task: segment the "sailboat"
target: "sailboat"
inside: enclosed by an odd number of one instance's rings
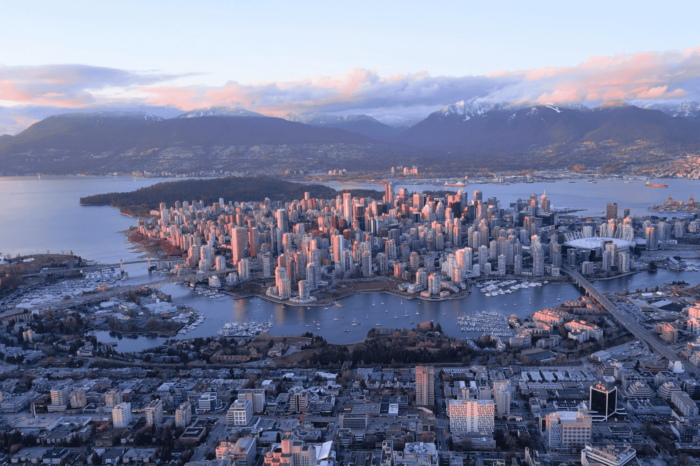
[[[353,321],[351,325],[353,326],[357,326],[358,325],[355,318],[353,318]]]
[[[398,317],[398,316],[395,311],[395,315],[394,318],[397,319]]]
[[[339,320],[337,316],[335,317],[334,318],[334,319],[332,320],[337,321]]]
[[[377,328],[378,327],[381,325],[378,321],[376,324]]]
[[[404,317],[409,317],[408,313],[407,312],[406,310],[405,313]]]
[[[419,315],[419,311],[417,309],[416,311],[416,315]]]
[[[369,319],[369,315],[367,314],[366,318]]]
[[[347,325],[344,330],[344,332],[349,332],[348,328],[347,330]]]
[[[559,295],[557,299],[557,300],[561,300],[561,295]]]

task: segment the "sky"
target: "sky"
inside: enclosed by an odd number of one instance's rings
[[[479,99],[491,102],[587,103],[591,105],[610,100],[677,102],[700,99],[700,36],[696,33],[700,2],[598,1],[575,2],[523,1],[356,1],[352,2],[278,1],[82,1],[27,1],[3,3],[0,25],[0,132],[14,133],[49,115],[73,111],[141,110],[168,117],[196,108],[215,106],[240,106],[272,116],[319,112],[338,114],[365,113],[388,122],[417,119],[446,105],[462,100]]]

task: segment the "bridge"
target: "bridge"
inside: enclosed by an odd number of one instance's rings
[[[82,267],[54,268],[43,270],[36,273],[22,275],[22,279],[37,277],[68,277],[83,274],[87,272],[100,271],[104,269],[114,269],[119,268],[122,273],[124,272],[124,266],[138,264],[148,264],[148,269],[172,268],[173,265],[182,264],[186,261],[183,259],[149,259],[125,261],[121,260],[119,263],[109,264],[98,263]]]
[[[74,298],[61,300],[51,303],[45,303],[34,308],[26,309],[26,312],[41,311],[48,308],[59,310],[87,304],[93,301],[100,301],[112,297],[138,290],[144,287],[151,287],[160,286],[171,283],[198,281],[208,278],[215,275],[223,275],[237,270],[233,269],[227,269],[220,271],[212,271],[205,273],[195,273],[168,277],[162,280],[155,281],[142,284],[127,286],[116,287],[95,293]]]
[[[570,276],[577,284],[585,289],[587,293],[605,308],[619,324],[626,328],[643,344],[647,347],[651,347],[659,354],[665,357],[672,362],[680,359],[679,355],[674,350],[658,339],[635,320],[617,307],[605,296],[578,272],[565,266],[560,269]]]

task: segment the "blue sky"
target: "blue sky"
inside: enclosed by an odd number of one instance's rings
[[[513,72],[551,67],[575,67],[590,60],[590,56],[629,56],[649,52],[679,52],[700,46],[697,23],[700,2],[548,2],[356,1],[352,2],[210,1],[28,1],[3,3],[0,26],[0,65],[11,71],[50,65],[74,65],[121,70],[143,78],[144,83],[96,80],[88,75],[82,88],[93,100],[58,99],[60,92],[49,92],[45,81],[41,87],[47,97],[55,99],[55,105],[45,99],[25,99],[0,86],[0,105],[7,107],[37,106],[63,108],[111,106],[190,108],[197,105],[235,103],[231,93],[219,94],[231,82],[257,97],[240,99],[240,103],[268,112],[305,111],[350,112],[358,109],[377,113],[409,107],[410,96],[398,103],[392,100],[382,107],[374,93],[369,108],[362,94],[353,105],[341,104],[327,93],[310,94],[308,87],[318,88],[319,82],[331,77],[336,81],[354,70],[370,71],[375,78],[387,80],[397,76],[428,76],[432,79],[482,77],[498,71]],[[503,89],[504,82],[496,80],[488,84],[471,82],[452,93],[414,104],[416,113],[453,102],[447,99],[482,97]],[[292,105],[277,93],[305,87],[303,104]],[[143,86],[188,89],[189,95],[159,92],[157,98]],[[555,96],[556,86],[541,89],[542,94],[522,94],[524,100],[545,94]],[[651,87],[668,86],[663,99],[678,87],[657,79]],[[275,85],[275,99],[261,91],[263,85]],[[309,101],[331,101],[332,105],[311,105]],[[687,85],[675,97],[692,94]],[[24,75],[15,88],[34,78]],[[509,82],[522,79],[511,73]],[[518,99],[513,91],[503,96]],[[327,90],[329,84],[322,82],[320,87]],[[212,90],[216,99],[206,96]],[[284,105],[272,106],[279,99]]]

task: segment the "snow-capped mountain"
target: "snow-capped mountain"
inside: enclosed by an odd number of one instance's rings
[[[461,118],[463,121],[467,121],[471,119],[482,115],[490,110],[493,104],[484,101],[480,99],[471,99],[467,101],[463,100],[451,105],[447,105],[437,112],[434,112],[445,117],[452,117],[456,116]]]
[[[251,111],[241,107],[229,108],[231,107],[212,107],[206,108],[196,109],[178,116],[177,118],[190,118],[209,117],[213,116],[220,117],[265,117],[265,115]]]

